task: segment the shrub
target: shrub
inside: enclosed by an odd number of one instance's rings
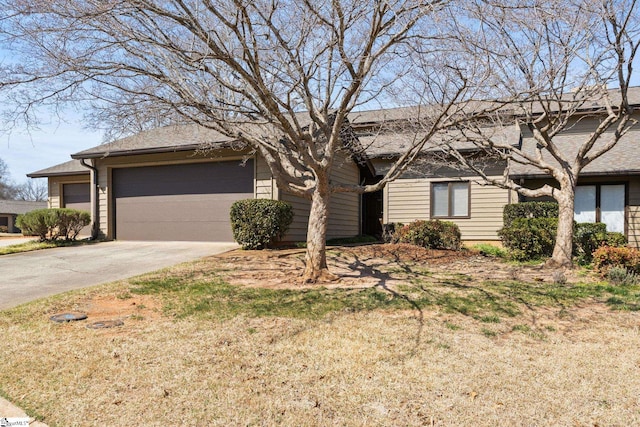
[[[604,245],[607,239],[606,224],[602,223],[574,223],[573,253],[588,263],[591,261],[593,252],[600,246]]]
[[[406,225],[395,228],[395,232],[392,238],[392,243],[409,243],[431,249],[440,249],[459,250],[461,246],[461,235],[458,227],[455,223],[447,221],[433,220],[428,221],[418,220]]]
[[[39,209],[18,216],[16,220],[16,225],[21,229],[23,234],[30,236],[37,236],[42,242],[49,238],[51,229],[54,227],[54,215],[52,209]]]
[[[504,227],[510,227],[514,220],[521,218],[557,218],[559,212],[557,203],[553,202],[537,202],[534,201],[530,202],[524,202],[505,205],[503,212]]]
[[[1,227],[0,225],[0,233],[8,233],[8,226],[6,226],[2,225]]]
[[[623,233],[615,232],[607,232],[606,235],[605,244],[606,246],[621,247],[626,245],[627,244],[627,240]]]
[[[269,246],[283,237],[286,233],[293,220],[293,207],[288,203],[280,201],[267,199],[246,199],[234,202],[231,207],[230,214],[232,230],[235,241],[241,245],[243,249],[262,249]]]
[[[87,212],[71,209],[57,209],[56,212],[56,232],[59,237],[63,237],[67,240],[76,240],[77,236],[82,229],[90,223],[90,214]]]
[[[603,246],[594,251],[593,256],[593,264],[596,269],[603,274],[607,274],[610,269],[614,267],[623,267],[629,271],[636,274],[640,272],[640,250],[628,247],[617,247]]]
[[[509,250],[511,258],[521,261],[551,256],[555,242],[558,218],[517,218],[511,222],[509,227],[504,227],[498,231],[498,235],[501,237],[503,245]]]
[[[615,285],[632,286],[638,284],[639,280],[638,275],[634,273],[627,270],[627,268],[620,266],[614,266],[609,269],[606,275],[608,281]]]
[[[41,241],[50,240],[56,240],[63,237],[67,240],[75,240],[81,229],[90,223],[90,216],[87,212],[63,208],[61,209],[40,209],[32,211],[17,217],[16,224],[22,231],[26,235],[38,236]]]

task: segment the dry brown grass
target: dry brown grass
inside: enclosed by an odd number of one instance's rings
[[[222,320],[196,316],[179,320],[163,314],[161,296],[131,294],[132,285],[124,282],[32,304],[0,315],[0,363],[0,387],[5,395],[53,426],[187,425],[192,426],[280,425],[313,426],[427,425],[444,426],[522,426],[548,425],[621,426],[640,425],[640,318],[637,312],[615,312],[601,304],[585,300],[569,307],[552,305],[526,308],[520,315],[490,322],[438,309],[335,311],[319,319],[238,315]],[[88,311],[94,319],[122,318],[126,325],[115,329],[91,330],[82,323],[56,324],[47,320],[50,315],[65,309]],[[203,270],[203,263],[182,265],[176,270],[192,274]],[[205,263],[230,267],[230,258]]]

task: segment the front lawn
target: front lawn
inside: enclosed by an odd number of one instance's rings
[[[343,276],[339,282],[303,287],[296,280],[301,264],[299,251],[233,252],[114,284],[59,296],[0,313],[1,348],[0,392],[50,425],[319,425],[439,425],[443,426],[548,425],[636,425],[640,423],[639,322],[640,287],[612,287],[583,271],[566,272],[567,283],[553,282],[554,274],[536,266],[515,267],[492,258],[440,251],[403,251],[375,245],[361,248],[335,247],[330,254],[331,269]],[[69,310],[88,312],[88,320],[60,325],[47,320],[51,315]],[[122,319],[125,325],[110,329],[88,329],[88,323],[112,319]]]
[[[5,255],[32,251],[60,247],[75,246],[89,243],[85,240],[71,241],[60,240],[52,241],[46,241],[30,240],[23,243],[2,247],[0,247],[0,256]]]

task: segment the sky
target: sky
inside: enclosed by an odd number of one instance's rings
[[[93,147],[102,143],[102,132],[94,132],[83,128],[78,121],[69,121],[64,123],[42,126],[40,130],[14,129],[10,135],[0,135],[0,158],[6,163],[12,180],[18,184],[22,183],[28,180],[25,174],[33,172],[71,160],[70,155],[77,152]]]

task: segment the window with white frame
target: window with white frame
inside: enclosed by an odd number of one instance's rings
[[[431,218],[446,218],[469,217],[470,204],[470,182],[444,182],[432,183],[431,188]]]

